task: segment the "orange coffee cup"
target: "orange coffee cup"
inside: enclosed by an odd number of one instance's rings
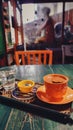
[[[66,92],[68,84],[68,80],[69,80],[67,76],[60,74],[49,74],[47,75],[46,75],[43,77],[44,81],[45,88],[46,90],[46,94],[49,96],[47,97],[51,97],[53,99],[62,99]]]

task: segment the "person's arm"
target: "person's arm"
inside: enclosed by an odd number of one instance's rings
[[[39,28],[37,32],[37,34],[40,34],[42,30],[46,27],[47,23],[48,20],[46,20]]]

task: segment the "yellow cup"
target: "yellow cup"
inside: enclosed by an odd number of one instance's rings
[[[35,84],[35,82],[31,80],[23,80],[19,82],[18,83],[17,85],[19,89],[22,93],[26,93],[31,92],[31,91]]]

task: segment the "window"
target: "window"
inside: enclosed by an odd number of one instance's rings
[[[37,31],[40,26],[44,21],[42,10],[44,7],[49,7],[51,9],[50,16],[53,18],[54,22],[55,36],[56,42],[55,46],[59,46],[60,42],[61,42],[62,30],[62,18],[63,4],[62,2],[60,3],[43,3],[39,4],[41,3],[35,4],[22,4],[22,11],[23,17],[24,31],[24,35],[25,35],[24,39],[25,43],[30,44],[34,43],[35,39],[40,36],[37,36],[36,33]],[[59,26],[59,28],[57,27],[55,26]],[[43,36],[43,31],[42,34]],[[59,29],[56,29],[57,28]]]

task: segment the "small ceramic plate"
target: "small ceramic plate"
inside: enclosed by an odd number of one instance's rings
[[[12,97],[18,100],[25,102],[32,102],[35,98],[35,94],[33,92],[25,93],[21,93],[19,89],[17,87],[14,91],[13,89],[12,96]]]
[[[66,93],[61,100],[58,101],[53,99],[54,98],[49,97],[49,93],[48,95],[45,90],[45,85],[41,86],[37,89],[37,90],[36,94],[38,98],[39,99],[44,102],[46,103],[53,104],[65,104],[69,103],[73,101],[73,90],[69,87],[67,87],[67,89]]]

